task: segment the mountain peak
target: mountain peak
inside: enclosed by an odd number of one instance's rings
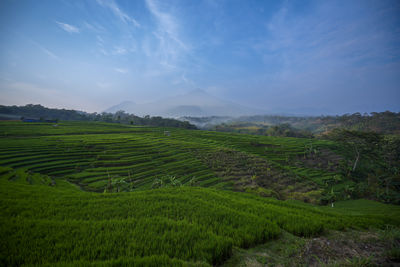
[[[262,113],[262,111],[255,110],[232,102],[221,100],[209,94],[201,89],[197,88],[185,94],[172,97],[145,104],[131,104],[124,102],[107,110],[113,112],[121,110],[138,115],[156,115],[180,117],[181,116],[237,116],[254,114],[258,113]]]
[[[128,101],[124,101],[119,104],[121,105],[126,105],[137,104],[135,102],[127,100]]]
[[[126,112],[130,110],[131,108],[132,107],[136,105],[134,102],[130,101],[124,101],[119,104],[111,107],[104,111],[107,112],[114,113],[118,111],[122,110]]]

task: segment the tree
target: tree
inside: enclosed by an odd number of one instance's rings
[[[167,175],[155,179],[152,185],[152,188],[160,188],[169,186],[178,187],[176,186],[181,186],[182,184],[175,176]]]
[[[189,180],[188,185],[191,186],[195,186],[197,184],[197,180],[195,176],[194,176]]]
[[[122,177],[116,176],[112,177],[107,170],[108,180],[108,182],[106,187],[104,191],[104,193],[119,192],[128,192],[133,191],[134,187],[133,183],[130,183],[128,182],[126,177]],[[130,174],[128,172],[128,174],[130,178]]]
[[[382,136],[376,133],[372,132],[366,132],[354,131],[342,129],[334,129],[328,136],[329,138],[342,143],[349,147],[353,150],[353,162],[351,170],[353,172],[355,172],[361,158],[363,154],[367,154],[370,156],[377,156],[377,151],[382,140]]]
[[[130,185],[126,180],[126,178],[124,178],[116,177],[112,179],[112,185],[114,189],[114,191],[118,192],[127,191],[131,191],[130,186]]]
[[[336,200],[336,195],[333,189],[333,187],[332,186],[331,190],[324,192],[326,193],[322,196],[321,201],[323,204],[327,204],[330,203],[332,208],[334,207],[334,203]]]

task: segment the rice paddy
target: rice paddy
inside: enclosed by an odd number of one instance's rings
[[[301,237],[318,236],[330,230],[384,228],[388,225],[398,226],[400,221],[398,216],[387,214],[400,214],[399,207],[387,205],[377,207],[382,212],[375,215],[367,207],[355,213],[352,205],[338,204],[344,207],[333,210],[293,201],[284,201],[241,192],[240,187],[249,189],[262,172],[272,173],[262,178],[264,182],[278,175],[284,183],[290,184],[297,173],[303,181],[298,181],[304,190],[309,186],[317,187],[320,176],[335,173],[316,168],[295,165],[289,160],[304,156],[304,147],[312,142],[313,146],[340,152],[333,143],[322,141],[241,135],[189,130],[123,126],[117,124],[61,122],[58,126],[11,122],[2,122],[0,128],[0,203],[0,266],[130,266],[210,266],[223,264],[233,253],[234,248],[249,248],[280,237],[284,232]],[[265,184],[265,192],[271,186],[281,182],[277,179]]]

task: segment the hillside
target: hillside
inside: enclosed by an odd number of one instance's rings
[[[279,115],[261,115],[234,117],[235,116],[223,117],[219,116],[205,117],[193,117],[187,116],[180,118],[183,121],[187,121],[203,129],[210,130],[214,130],[228,132],[237,132],[249,134],[270,135],[274,135],[274,127],[280,127],[284,130],[289,130],[293,132],[306,132],[317,135],[328,132],[334,129],[341,128],[349,130],[366,131],[370,131],[382,134],[400,134],[400,112],[394,112],[386,111],[384,112],[374,112],[361,114],[359,113],[330,116],[301,116]]]
[[[334,213],[307,206],[279,201],[247,194],[194,187],[172,187],[156,190],[114,194],[100,194],[84,192],[61,179],[52,180],[47,176],[17,171],[7,168],[0,168],[0,196],[1,247],[0,262],[2,266],[29,265],[62,266],[110,266],[121,265],[150,266],[206,266],[220,264],[232,255],[234,247],[246,248],[279,238],[282,234],[303,237],[315,237],[329,230],[342,230],[348,228],[366,229],[372,227],[382,227],[385,223],[400,225],[399,207],[379,207],[379,213],[373,216],[360,210],[358,215],[348,215],[345,209],[338,209]],[[389,212],[398,215],[383,216]]]
[[[358,180],[342,175],[343,164],[352,164],[349,148],[334,141],[298,138],[272,137],[169,128],[94,122],[60,122],[56,125],[44,123],[0,122],[0,236],[0,264],[4,266],[27,265],[56,266],[201,266],[219,265],[234,266],[246,265],[249,260],[272,265],[294,265],[286,260],[296,254],[295,265],[312,265],[317,254],[324,263],[334,262],[340,264],[358,259],[380,265],[398,260],[400,207],[367,200],[348,200],[363,197],[373,198],[369,189],[381,190],[385,196],[397,194],[396,187],[390,186],[385,193],[385,185],[368,184],[366,180]],[[334,248],[315,249],[326,242],[336,244]],[[336,255],[329,254],[330,249],[336,249]],[[358,236],[365,236],[367,240],[357,240]],[[355,248],[346,244],[357,244],[357,253]],[[312,205],[304,202],[329,205]],[[372,253],[374,258],[366,258]]]
[[[379,189],[374,182],[369,188],[368,180],[348,177],[347,169],[352,166],[354,159],[352,148],[333,141],[299,138],[271,137],[168,128],[128,126],[119,124],[80,122],[64,122],[57,125],[37,123],[2,122],[0,130],[0,164],[14,168],[24,168],[70,181],[89,191],[103,192],[111,182],[122,181],[137,189],[148,189],[158,185],[155,181],[170,182],[171,178],[182,184],[190,183],[200,186],[251,192],[261,195],[284,199],[293,198],[314,203],[358,197],[374,197]],[[387,184],[381,184],[381,193],[394,201],[398,196],[397,189],[390,184],[388,192],[384,190]],[[359,162],[360,171],[369,171],[374,154],[368,158],[365,154]]]

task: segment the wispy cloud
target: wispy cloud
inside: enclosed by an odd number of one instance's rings
[[[130,23],[134,25],[136,27],[140,27],[141,25],[132,17],[127,14],[121,9],[119,7],[115,1],[113,0],[97,0],[97,2],[98,4],[111,10],[114,14],[116,16],[122,21],[125,23]]]
[[[107,88],[111,87],[111,84],[106,82],[97,82],[97,86],[104,89]]]
[[[105,56],[108,56],[109,54],[104,48],[100,47],[98,50],[99,52]]]
[[[61,59],[55,54],[48,49],[46,48],[42,45],[30,39],[29,40],[30,42],[37,47],[43,52],[49,56],[50,57],[56,60],[57,60]]]
[[[387,19],[379,15],[376,9],[360,8],[356,2],[349,2],[349,7],[344,11],[342,6],[336,2],[317,2],[312,13],[300,16],[293,13],[293,6],[288,2],[284,2],[279,10],[265,25],[266,34],[263,38],[248,40],[248,47],[252,47],[262,61],[264,71],[259,73],[258,79],[260,84],[267,84],[264,97],[269,97],[274,93],[277,100],[280,96],[282,100],[267,104],[273,105],[285,100],[287,105],[296,105],[301,102],[305,105],[312,105],[311,101],[319,95],[330,94],[331,99],[337,96],[336,100],[344,105],[352,97],[342,97],[351,92],[356,92],[362,86],[364,92],[373,90],[375,77],[385,75],[374,70],[376,66],[381,66],[382,62],[391,62],[390,55],[398,54],[400,49],[389,44],[398,42],[399,38],[393,33],[387,31],[385,24],[389,24]]]
[[[372,62],[381,59],[387,58],[390,53],[390,47],[384,47],[386,41],[395,37],[376,30],[382,25],[381,18],[369,14],[363,17],[350,11],[346,14],[341,14],[342,7],[332,2],[321,2],[316,8],[316,12],[311,16],[303,16],[299,18],[294,18],[289,11],[291,6],[286,2],[282,7],[271,19],[267,25],[268,34],[266,38],[255,41],[252,46],[260,55],[266,65],[274,65],[274,71],[278,71],[280,75],[289,76],[307,72],[325,72],[340,71],[347,67],[357,68],[368,61]]]
[[[113,50],[112,49],[112,54],[115,55],[124,55],[128,53],[127,49],[121,46],[115,46]]]
[[[127,74],[129,72],[128,69],[120,68],[115,68],[114,70],[119,73],[123,74]]]
[[[191,79],[187,78],[186,74],[184,73],[182,74],[171,82],[175,85],[187,85],[193,87],[193,88],[197,86],[196,85]]]
[[[66,31],[70,33],[78,33],[80,32],[79,28],[78,28],[74,26],[69,24],[56,21],[56,22],[59,26],[61,28]]]
[[[106,56],[110,55],[109,54],[106,50],[104,46],[105,42],[103,38],[101,36],[97,35],[96,38],[96,44],[98,48],[98,51],[102,54]]]
[[[186,50],[188,49],[188,46],[183,42],[179,36],[178,31],[178,24],[175,18],[170,14],[166,12],[161,10],[159,3],[153,0],[146,0],[147,7],[153,16],[157,19],[159,27],[158,28],[158,33],[156,33],[156,37],[162,41],[166,37],[174,41],[177,45]]]
[[[97,33],[106,31],[106,29],[102,26],[96,23],[89,23],[86,21],[84,21],[83,26],[92,31],[97,32]]]
[[[97,35],[96,37],[97,41],[97,43],[103,45],[104,44],[104,40],[101,36]]]
[[[55,59],[59,60],[59,57],[54,54],[54,53],[43,47],[40,47],[44,53],[45,53],[52,58]]]
[[[189,84],[185,79],[185,69],[187,68],[188,58],[192,56],[191,53],[192,52],[190,44],[183,41],[182,34],[183,30],[183,26],[180,22],[179,18],[179,14],[170,10],[168,5],[154,0],[146,0],[146,6],[155,20],[156,24],[156,28],[152,33],[153,36],[145,40],[142,44],[142,49],[153,64],[152,69],[149,73],[160,75],[166,75],[170,77],[173,84],[181,83],[184,84]],[[192,59],[190,64],[194,64]],[[158,69],[155,73],[154,68]]]

